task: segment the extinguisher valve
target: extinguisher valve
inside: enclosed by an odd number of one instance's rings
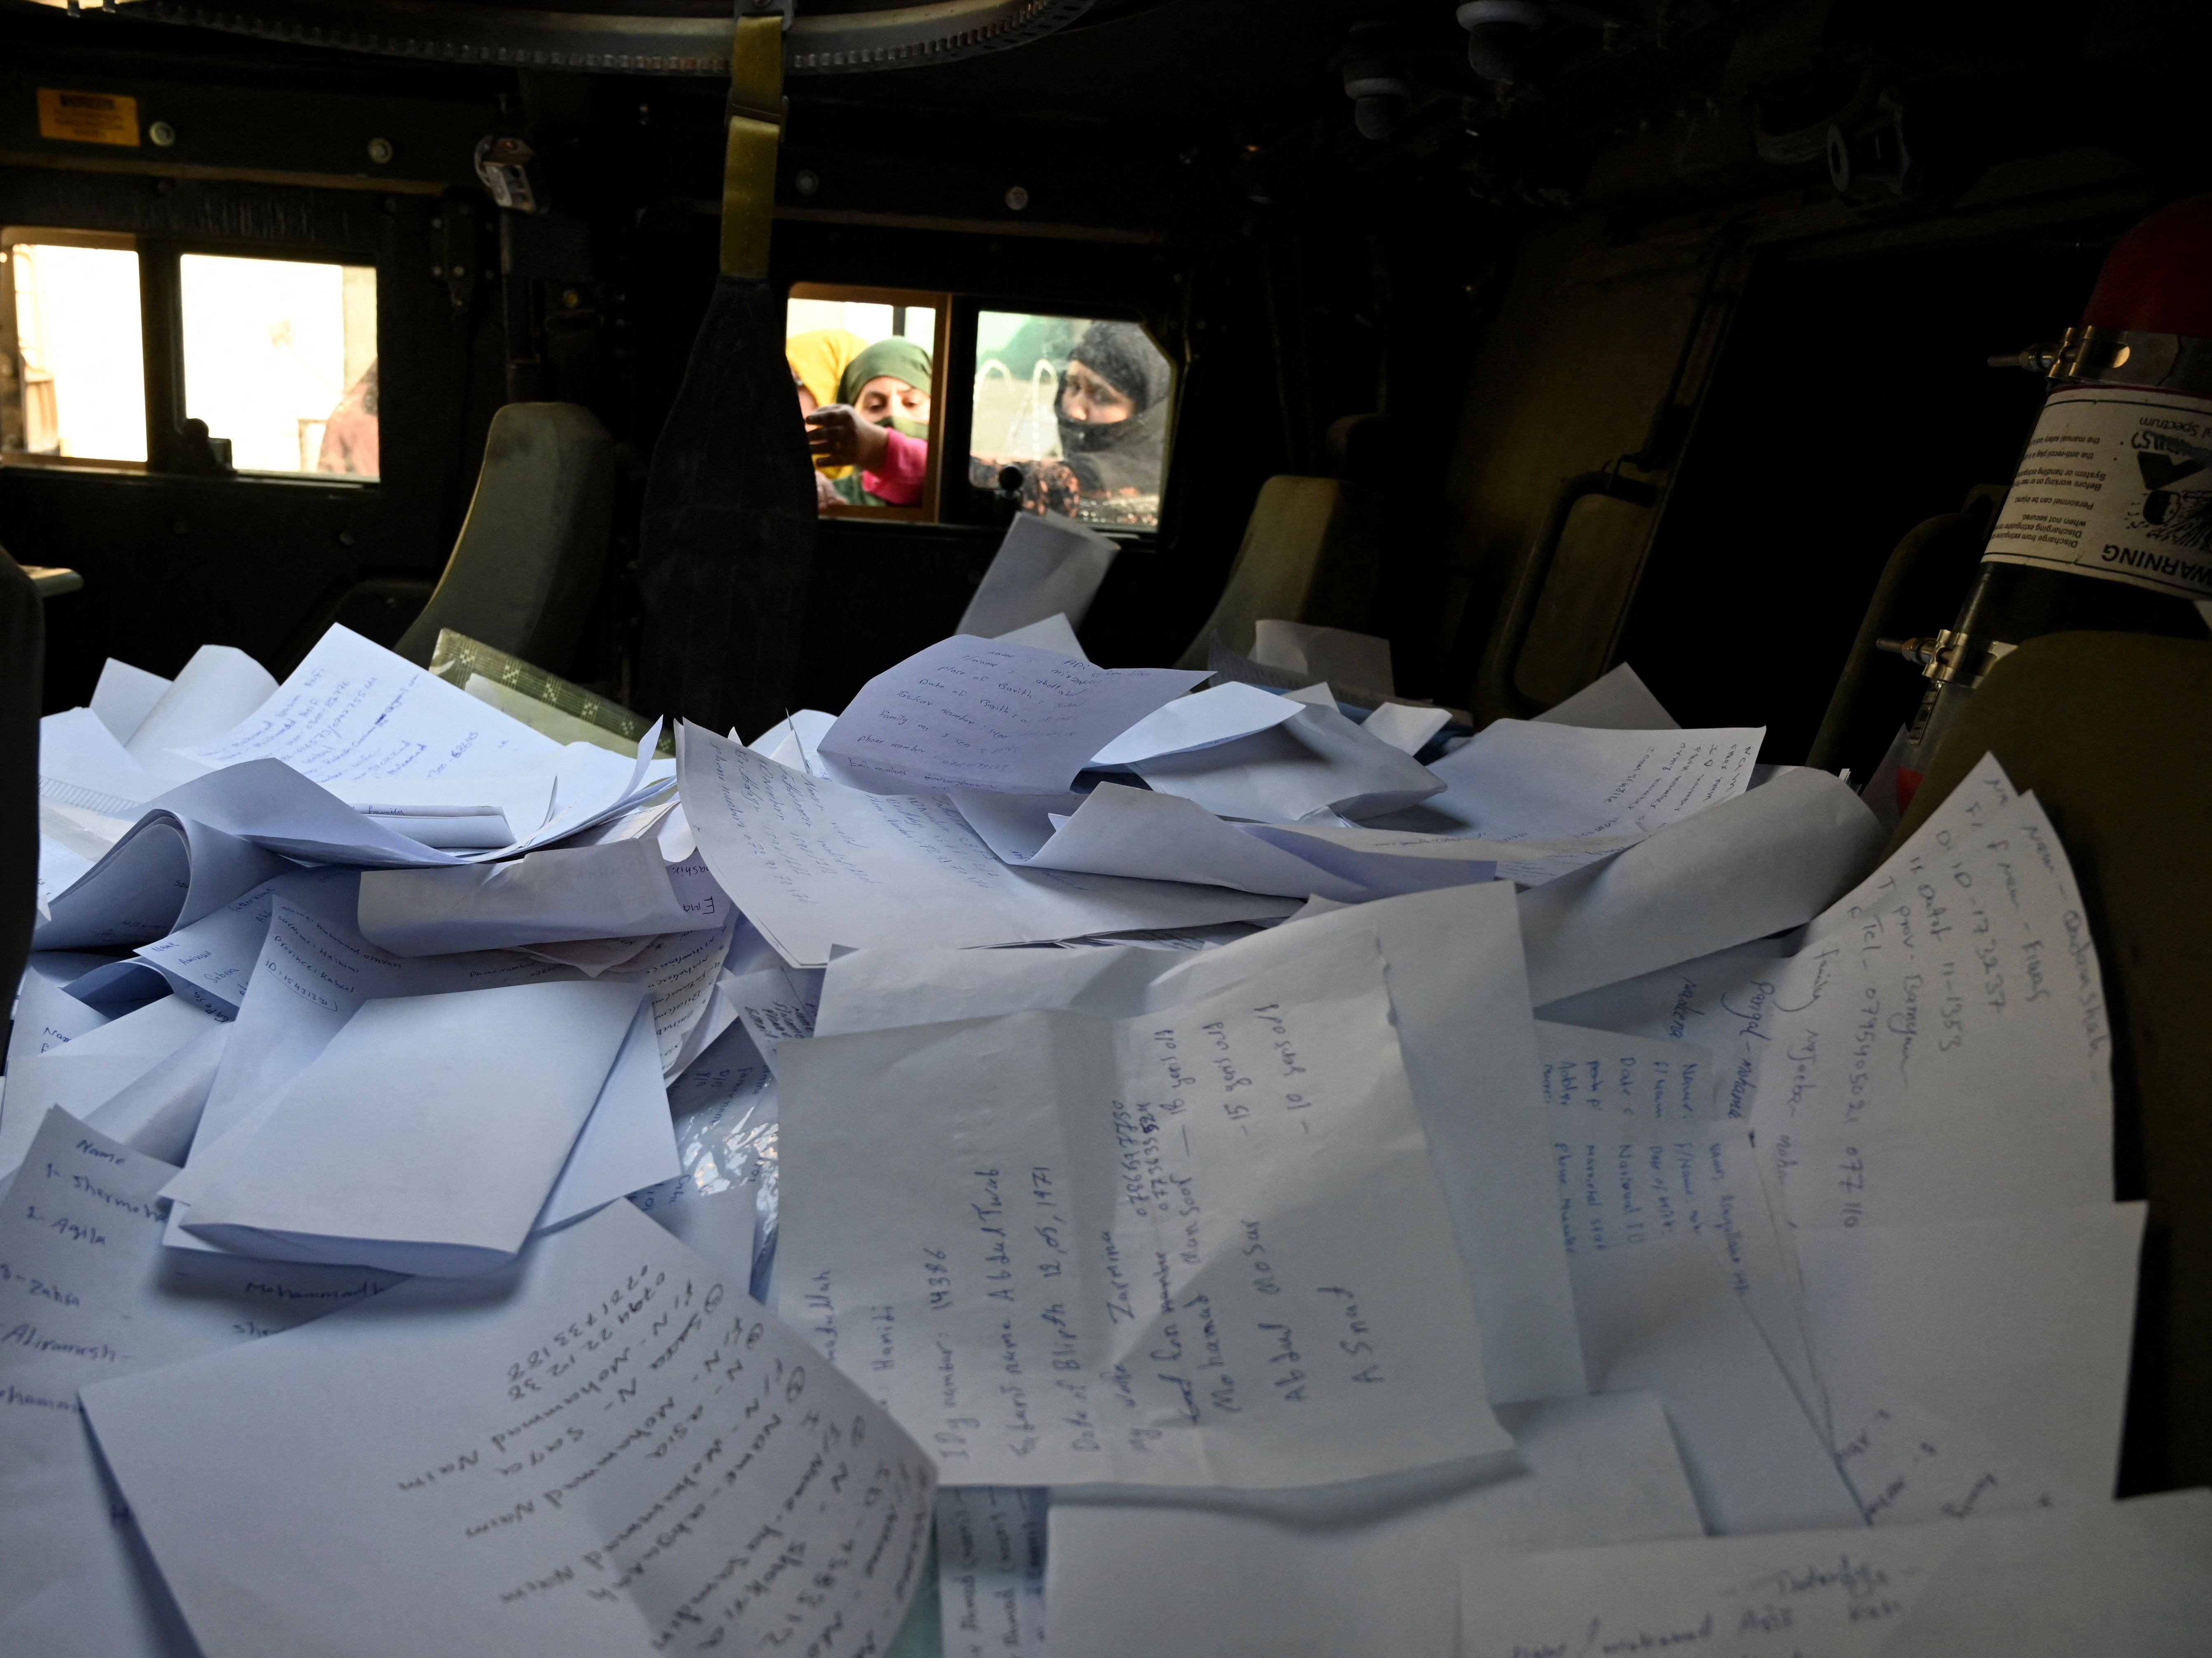
[[[1978,683],[1996,662],[2015,647],[2002,642],[1970,640],[1966,635],[1946,628],[1933,636],[1901,639],[1878,637],[1874,643],[1877,650],[1897,655],[1923,669],[1924,677],[1944,684],[1964,679],[1971,686]]]

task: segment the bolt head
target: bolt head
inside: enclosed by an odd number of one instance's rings
[[[1007,208],[1015,211],[1025,210],[1030,201],[1030,192],[1024,187],[1018,185],[1009,188],[1006,193],[1005,202]]]
[[[366,149],[369,158],[374,163],[381,164],[389,162],[393,157],[393,147],[388,140],[382,137],[374,137],[368,143]]]
[[[164,120],[156,120],[149,126],[148,135],[150,140],[155,146],[165,148],[173,146],[176,141],[176,132],[172,125]]]

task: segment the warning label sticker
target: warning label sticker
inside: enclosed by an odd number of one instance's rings
[[[141,141],[136,97],[112,94],[40,88],[36,90],[40,137],[73,142],[137,147]]]
[[[2136,388],[2089,388],[2057,393],[2046,402],[1984,555],[1987,561],[2059,569],[2191,598],[2212,597],[2212,402],[2185,395]]]

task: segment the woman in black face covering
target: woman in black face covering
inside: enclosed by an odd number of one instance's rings
[[[1062,377],[1055,409],[1064,462],[1073,473],[1083,499],[1155,494],[1160,490],[1172,373],[1167,360],[1135,323],[1100,320],[1091,325],[1077,343]]]

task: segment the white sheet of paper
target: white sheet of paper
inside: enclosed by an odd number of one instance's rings
[[[7,1077],[4,1109],[0,1109],[0,1174],[18,1167],[49,1107],[58,1107],[81,1119],[221,1021],[189,1000],[170,995],[159,999],[58,1046],[27,1058]]]
[[[1409,755],[1417,754],[1449,723],[1453,716],[1449,709],[1387,702],[1370,712],[1362,727],[1370,735]]]
[[[183,782],[222,763],[179,752],[217,738],[260,708],[278,691],[276,681],[252,657],[233,647],[209,644],[200,647],[137,727],[126,745],[133,757],[155,775],[173,782]]]
[[[1662,1131],[1711,1118],[1717,1112],[1714,1058],[1711,1050],[1689,1043],[1540,1020],[1535,1024],[1543,1070],[1543,1100],[1548,1108],[1589,1109]]]
[[[1005,642],[1050,650],[1086,663],[1091,660],[1084,650],[1066,613],[1058,612],[1039,621],[991,637]]]
[[[1628,1393],[1507,1407],[1499,1413],[1516,1440],[1512,1451],[1334,1488],[1265,1493],[1054,1491],[1046,1577],[1054,1658],[1344,1658],[1350,1654],[1449,1655],[1455,1648],[1460,1564],[1534,1550],[1698,1536],[1700,1521],[1662,1411],[1650,1396]]]
[[[1251,660],[1261,666],[1348,686],[1370,694],[1389,697],[1394,689],[1390,643],[1387,638],[1338,628],[1268,618],[1255,621]]]
[[[85,1125],[118,1142],[167,1163],[180,1163],[190,1148],[231,1033],[231,1024],[217,1021],[81,1117]]]
[[[550,818],[555,789],[554,759],[544,756],[528,767],[430,778],[342,780],[322,785],[349,807],[391,820],[422,820],[422,827],[402,823],[403,831],[431,844],[458,847],[458,840],[434,838],[435,821],[440,815],[473,808],[471,815],[482,815],[483,808],[496,808],[496,826],[507,832],[482,844],[502,848],[535,834]]]
[[[210,1152],[235,1126],[270,1112],[292,1081],[316,1058],[351,1015],[369,1000],[576,978],[575,971],[510,953],[489,953],[403,960],[369,944],[353,930],[349,917],[323,912],[278,893],[185,1170],[165,1195],[188,1204],[191,1188],[214,1171]],[[334,881],[309,901],[324,905],[346,887]],[[171,1247],[195,1246],[172,1226]],[[295,892],[298,878],[287,876],[283,886]]]
[[[734,1009],[717,1013],[716,990],[738,923],[732,917],[718,928],[664,935],[654,939],[633,959],[606,972],[608,979],[641,984],[651,996],[665,1077],[678,1074],[735,1018]]]
[[[856,786],[893,794],[964,787],[1035,794],[1065,789],[1106,743],[1206,678],[1205,672],[1159,669],[1103,669],[1050,650],[957,634],[909,657],[864,684],[817,747]]]
[[[111,1018],[69,994],[66,985],[88,970],[76,958],[58,953],[34,953],[25,970],[14,1005],[13,1020],[7,1046],[6,1075],[13,1076],[17,1067],[29,1058],[98,1028]]]
[[[290,868],[280,857],[187,815],[159,807],[147,811],[104,856],[47,905],[51,917],[35,927],[33,946],[41,950],[131,946],[150,942],[194,921]]]
[[[794,771],[689,723],[683,728],[683,788],[686,810],[709,867],[733,900],[791,965],[825,966],[834,946],[969,946],[1033,942],[1109,931],[1273,917],[1296,906],[1282,900],[1192,886],[1010,869],[997,857],[941,795],[874,795]]]
[[[939,1489],[936,1520],[943,1658],[1046,1658],[1045,1587],[1048,1491],[1041,1488],[973,1486]]]
[[[630,1027],[536,1221],[537,1231],[564,1225],[607,1203],[679,1178],[682,1173],[649,997],[640,1001]]]
[[[723,987],[762,1060],[775,1072],[777,1047],[785,1040],[811,1036],[823,976],[819,970],[789,969],[779,964],[726,978]]]
[[[1859,877],[1878,857],[1883,834],[1869,811],[1845,785],[1827,774],[1800,769],[1662,829],[1612,858],[1527,892],[1520,900],[1532,991],[1538,1006],[1801,924]]]
[[[1571,1268],[1590,1378],[1596,1391],[1650,1391],[1664,1403],[1708,1529],[1724,1535],[1865,1523],[1859,1506],[1836,1466],[1823,1431],[1808,1414],[1733,1284],[1729,1271],[1698,1237],[1680,1234],[1573,1259]]]
[[[92,711],[119,744],[127,745],[148,714],[173,682],[170,680],[111,657],[105,660],[89,704]]]
[[[932,1443],[949,1483],[1285,1485],[1333,1482],[1500,1448],[1508,1442],[1484,1401],[1483,1340],[1392,1026],[1381,957],[1370,934],[1308,943],[1286,966],[1131,1020],[1048,1012],[786,1043],[779,1052],[784,1198],[776,1276],[780,1302],[808,1338]]]
[[[1449,787],[1421,809],[1463,820],[1467,832],[1488,838],[1548,840],[1653,832],[1743,793],[1765,735],[1764,728],[1655,732],[1602,730],[1555,723],[1499,719],[1430,769]]]
[[[1674,730],[1680,728],[1628,664],[1623,662],[1544,713],[1533,717],[1538,722],[1617,730]]]
[[[1529,1655],[1711,1650],[1738,1658],[1870,1658],[1883,1652],[2006,1658],[2108,1650],[2136,1658],[2179,1658],[2202,1650],[2203,1618],[2212,1614],[2212,1577],[2202,1570],[2203,1547],[2212,1539],[2212,1496],[2195,1490],[2087,1509],[1871,1531],[1864,1528],[1666,1542],[1464,1561],[1460,1582],[1464,1658],[1529,1658]],[[2039,1628],[2030,1608],[2059,1612],[2058,1623]],[[2007,1601],[2015,1585],[2030,1597],[2022,1606]]]
[[[1884,1658],[1949,1658],[1969,1652],[1999,1654],[2004,1658],[2063,1658],[2093,1650],[2130,1655],[2130,1658],[2191,1658],[2201,1650],[2212,1608],[2212,1493],[2200,1488],[1963,1528],[1963,1542],[1923,1576],[1910,1616],[1882,1649]]]
[[[614,1658],[686,1645],[760,1650],[770,1632],[797,1651],[880,1649],[896,1630],[926,1559],[934,1490],[928,1460],[893,1423],[728,1280],[625,1203],[544,1238],[499,1280],[457,1284],[418,1281],[283,1338],[87,1390],[85,1410],[163,1573],[204,1649],[243,1658],[313,1652],[340,1658]]]
[[[1401,810],[1443,790],[1443,781],[1402,752],[1374,737],[1331,707],[1303,707],[1288,721],[1254,735],[1196,751],[1142,760],[1133,767],[1152,789],[1189,798],[1219,815],[1266,822],[1294,822],[1319,813],[1338,813],[1362,818]]]
[[[1945,846],[1904,847],[1874,878],[1856,918],[1814,939],[1768,976],[1771,996],[1731,998],[1757,1016],[1762,1036],[1750,1118],[1798,1227],[1941,1222],[2100,1204],[2112,1198],[2112,1033],[2094,943],[2063,845],[2033,795],[2014,795],[1993,759],[1946,802]]]
[[[2128,1381],[2144,1205],[2108,1204],[2042,1214],[1932,1225],[1806,1229],[1798,1234],[1807,1337],[1830,1393],[1841,1465],[1876,1523],[1948,1518],[2069,1501],[2103,1502],[2115,1485]],[[1908,1436],[1893,1430],[1921,1417],[1946,1429]]]
[[[313,782],[441,776],[511,767],[515,760],[561,753],[561,746],[404,659],[339,625],[331,626],[289,677],[256,709],[216,736],[180,747],[186,756],[216,769],[264,758],[281,760]]]
[[[1015,516],[961,619],[957,633],[997,637],[1060,613],[1073,627],[1079,627],[1118,551],[1118,544],[1098,532],[1066,518],[1022,513]]]
[[[613,1067],[641,1003],[638,987],[603,980],[545,984],[371,1001],[350,1018],[224,1164],[191,1194],[184,1228],[228,1249],[286,1259],[333,1259],[398,1271],[459,1277],[495,1270],[513,1258],[533,1227]]]
[[[826,972],[816,1030],[824,1034],[986,1017],[1020,1010],[1071,1009],[1109,1018],[1132,1017],[1279,969],[1352,938],[1372,940],[1382,951],[1403,1062],[1473,1288],[1493,1403],[1580,1394],[1586,1384],[1555,1199],[1551,1137],[1538,1104],[1541,1087],[1512,901],[1504,887],[1487,885],[1343,907],[1182,960],[1156,951],[1099,949],[1040,957],[1035,952],[866,951],[839,959]]]
[[[363,936],[398,955],[411,956],[550,942],[696,930],[697,923],[680,905],[656,841],[647,838],[591,847],[538,850],[512,860],[458,868],[366,871],[362,878],[358,926]]]
[[[142,814],[145,804],[168,785],[140,765],[91,709],[80,707],[43,716],[40,721],[39,789],[41,806],[131,820]],[[41,811],[42,826],[46,825],[46,812]]]
[[[45,1658],[126,1658],[172,1652],[160,1629],[158,1582],[133,1564],[136,1527],[102,1477],[76,1404],[80,1385],[146,1370],[263,1336],[373,1295],[392,1281],[380,1275],[173,1258],[161,1248],[154,1193],[174,1170],[56,1111],[40,1124],[27,1161],[0,1210],[0,1650]],[[71,1617],[57,1617],[38,1603],[60,1594],[77,1600]]]
[[[135,957],[156,969],[178,990],[223,1017],[236,1015],[266,937],[276,900],[280,896],[304,911],[351,929],[357,907],[359,871],[339,867],[323,866],[289,871],[218,908],[204,917],[134,951]]]
[[[1771,1038],[1763,1028],[1773,992],[1772,975],[1794,949],[1790,940],[1754,940],[1538,1007],[1540,1022],[1552,1022],[1705,1049],[1715,1067],[1714,1112],[1734,1120],[1747,1120],[1755,1098],[1759,1072]]]
[[[1205,748],[1273,728],[1298,714],[1301,704],[1269,691],[1231,681],[1176,698],[1143,718],[1099,749],[1091,762],[1097,766],[1127,766],[1149,759]]]
[[[1026,860],[1024,867],[1206,884],[1301,899],[1315,893],[1354,903],[1373,894],[1364,884],[1339,876],[1296,854],[1243,832],[1189,799],[1102,782]],[[965,814],[981,809],[970,806],[976,791],[963,791],[955,802]]]
[[[1559,1216],[1570,1263],[1680,1235],[1696,1236],[1724,1271],[1809,1420],[1826,1425],[1831,1417],[1798,1315],[1799,1273],[1790,1237],[1773,1217],[1749,1133],[1740,1125],[1724,1123],[1648,1125],[1577,1108],[1549,1112],[1557,1173]]]

